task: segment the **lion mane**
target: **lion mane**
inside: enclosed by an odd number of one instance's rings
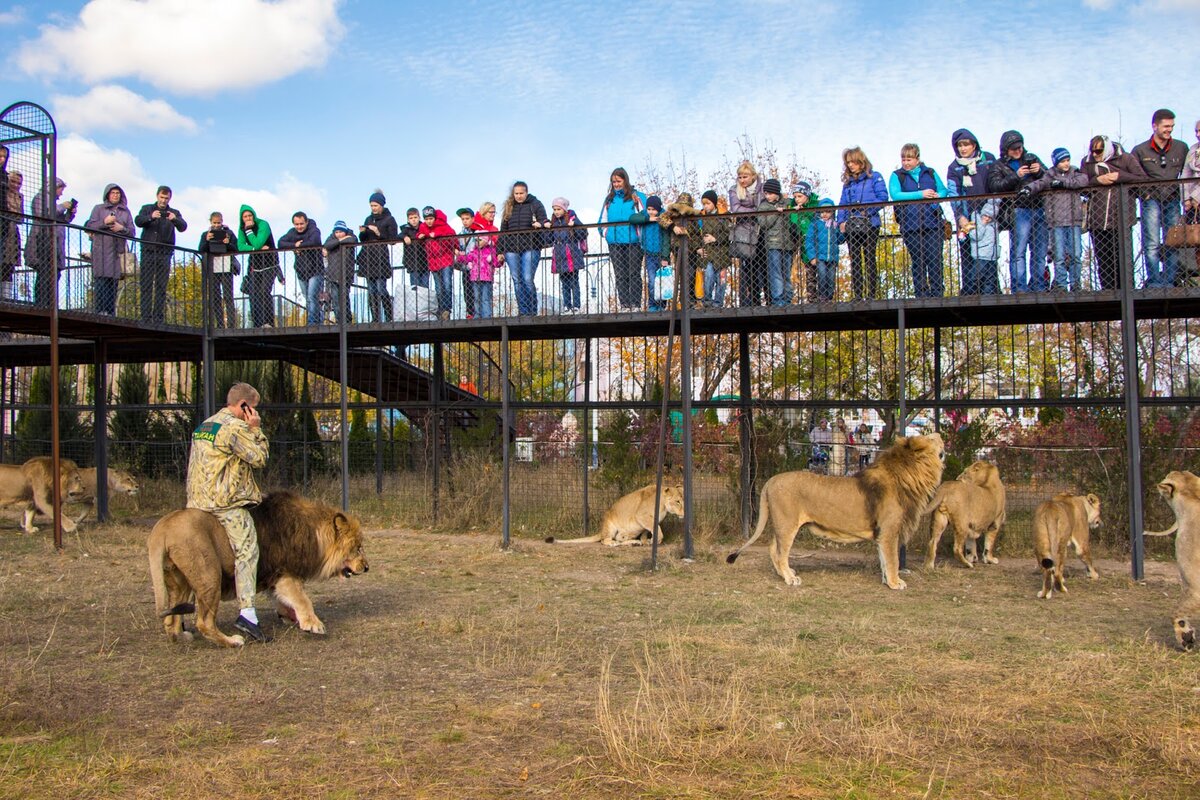
[[[323,503],[309,500],[289,492],[274,492],[251,510],[259,545],[257,589],[273,593],[278,616],[295,621],[303,631],[325,634],[325,624],[318,618],[304,589],[305,581],[366,573],[370,568],[362,551],[363,539],[359,520]],[[224,646],[239,646],[245,642],[241,636],[225,636],[215,624],[219,600],[234,598],[234,555],[223,526],[215,516],[198,509],[182,509],[166,514],[153,528],[148,539],[148,557],[156,608],[169,638],[178,641],[190,641],[191,635],[183,629],[183,615],[195,612],[197,630],[211,641]]]
[[[884,581],[891,589],[903,589],[907,585],[899,577],[899,545],[906,542],[916,528],[923,510],[939,484],[943,469],[944,445],[938,433],[925,436],[900,437],[870,465],[854,476],[827,476],[805,471],[779,473],[767,481],[761,492],[759,518],[754,534],[736,551],[726,558],[729,564],[759,538],[769,523],[773,529],[768,549],[775,569],[788,585],[800,585],[800,579],[789,565],[788,556],[795,537],[805,525],[816,535],[838,542],[876,541]]]

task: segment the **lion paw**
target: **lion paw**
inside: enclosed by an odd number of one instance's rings
[[[993,556],[989,555],[984,557],[984,563],[996,565],[1000,563],[998,558]]]
[[[1045,590],[1039,590],[1037,593],[1037,597],[1040,599],[1050,599],[1050,593]]]
[[[902,579],[897,578],[894,582],[888,580],[887,584],[890,589],[897,590],[903,590],[907,588],[907,583]]]
[[[1194,649],[1195,645],[1195,630],[1190,624],[1187,619],[1181,618],[1175,621],[1174,625],[1177,642],[1180,648],[1185,651],[1190,651]]]
[[[243,636],[239,634],[236,634],[229,637],[228,638],[230,646],[239,647],[244,646],[245,640]]]
[[[301,622],[300,625],[301,630],[310,633],[318,635],[323,635],[326,633],[326,629],[323,623],[318,619],[314,618],[311,622],[307,621]]]
[[[1089,579],[1094,580],[1098,579],[1100,577],[1098,572],[1096,570],[1089,567],[1088,574]]]
[[[784,581],[787,585],[792,586],[800,586],[802,582],[801,578],[793,573],[790,575],[784,575]]]

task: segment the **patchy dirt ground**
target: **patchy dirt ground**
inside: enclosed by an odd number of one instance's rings
[[[1100,561],[1101,580],[1089,583],[1075,562],[1068,596],[1040,602],[1033,556],[1006,557],[1000,567],[913,569],[903,593],[882,587],[872,549],[822,548],[803,536],[792,556],[804,586],[785,587],[769,566],[765,548],[752,548],[733,566],[722,560],[733,544],[699,548],[695,561],[685,563],[668,541],[659,572],[647,572],[645,548],[563,547],[522,539],[505,552],[494,537],[379,530],[368,539],[369,575],[309,586],[329,635],[315,638],[272,620],[276,642],[226,652],[208,644],[172,645],[155,621],[143,547],[149,524],[88,527],[56,555],[45,538],[0,531],[0,797],[240,798],[511,797],[1127,797],[1180,798],[1200,795],[1200,660],[1171,649],[1169,619],[1178,591],[1173,564],[1151,563],[1145,583],[1132,583],[1124,563]],[[236,610],[226,603],[219,618],[228,632]]]

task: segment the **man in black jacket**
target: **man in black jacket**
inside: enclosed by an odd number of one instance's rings
[[[321,324],[324,316],[320,304],[319,296],[323,288],[325,264],[321,248],[322,240],[319,228],[303,211],[298,211],[292,216],[293,227],[281,236],[278,241],[279,249],[300,248],[295,253],[294,267],[298,281],[305,291],[307,324],[313,326]]]
[[[164,322],[164,316],[167,290],[176,232],[184,232],[188,228],[179,211],[169,206],[173,191],[166,185],[157,187],[155,202],[142,206],[134,221],[136,226],[143,229],[139,280],[141,320],[151,322]]]
[[[1038,292],[1047,290],[1046,258],[1049,247],[1049,231],[1046,225],[1042,197],[1019,191],[1042,176],[1046,168],[1039,158],[1026,150],[1023,137],[1018,131],[1010,130],[1001,135],[999,159],[988,169],[988,191],[993,192],[1018,192],[1017,197],[1004,203],[1012,203],[1012,226],[1010,236],[1010,292],[1015,293],[1031,291]],[[1002,228],[1005,221],[1006,209],[1001,208]],[[1027,251],[1029,260],[1026,265]]]

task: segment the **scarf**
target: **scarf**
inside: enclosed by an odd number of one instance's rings
[[[958,157],[955,159],[958,164],[966,168],[962,179],[964,188],[973,186],[973,178],[977,173],[977,165],[981,158],[981,154],[977,147],[975,155],[966,158]]]

